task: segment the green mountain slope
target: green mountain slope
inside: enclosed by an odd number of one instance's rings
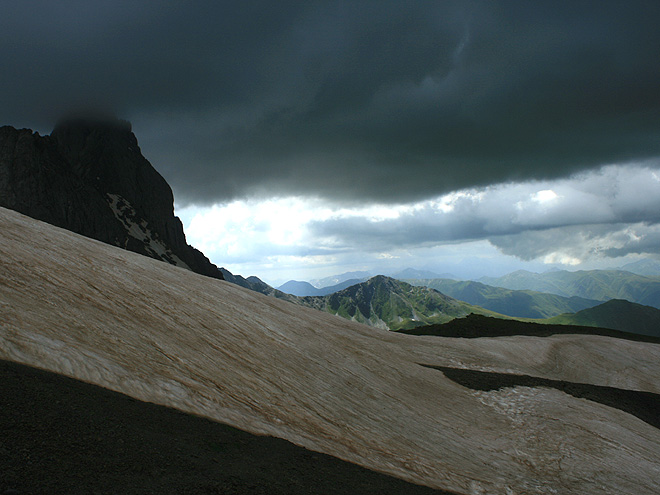
[[[612,299],[623,299],[645,305],[660,308],[660,277],[648,277],[620,270],[598,270],[570,272],[566,271],[558,271],[539,274],[520,270],[498,278],[487,277],[481,278],[480,282],[491,285],[516,290],[531,290],[551,293],[567,297],[575,296],[604,301]]]
[[[573,314],[564,314],[545,320],[544,323],[568,325],[577,325],[607,328],[644,335],[660,337],[660,310],[652,307],[638,304],[623,300],[614,299],[592,308],[586,309]]]
[[[413,286],[407,283],[384,276],[377,276],[328,296],[299,298],[299,302],[304,305],[373,326],[395,330],[435,323],[443,323],[472,313],[497,316],[501,316],[491,311],[454,299],[435,290],[421,286]]]
[[[459,281],[447,279],[426,279],[422,280],[405,280],[413,285],[431,287],[449,296],[508,316],[524,318],[547,318],[566,313],[572,313],[598,305],[601,301],[574,296],[568,297],[528,290],[514,290],[486,285],[482,283],[473,281]]]

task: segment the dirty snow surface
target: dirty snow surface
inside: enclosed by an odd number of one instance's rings
[[[0,208],[0,358],[28,364],[94,383],[138,398],[206,416],[254,433],[271,435],[418,483],[468,494],[606,494],[660,494],[660,430],[619,409],[543,387],[512,387],[484,392],[466,388],[446,378],[443,373],[420,364],[524,375],[660,394],[660,345],[595,336],[561,335],[546,338],[522,337],[459,339],[398,335],[288,303],[85,238]]]

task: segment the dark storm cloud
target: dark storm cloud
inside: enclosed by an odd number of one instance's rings
[[[402,2],[398,1],[318,2],[148,2],[88,1],[36,2],[27,1],[4,4],[0,17],[1,123],[45,127],[70,108],[87,106],[108,109],[132,121],[144,153],[172,184],[179,202],[209,203],[247,195],[307,194],[343,200],[406,201],[466,187],[518,179],[558,177],[596,165],[660,156],[660,54],[660,2],[539,2]]]
[[[253,94],[260,57],[267,57],[262,45],[266,39],[275,39],[279,32],[286,31],[290,12],[269,2],[251,2],[251,7],[237,8],[235,2],[72,1],[52,2],[29,1],[3,6],[3,14],[0,18],[3,69],[2,90],[12,96],[3,103],[3,111],[15,118],[59,116],[58,112],[79,106],[110,108],[123,113],[134,113],[139,111],[183,113],[213,106],[220,108],[229,104],[243,104]]]

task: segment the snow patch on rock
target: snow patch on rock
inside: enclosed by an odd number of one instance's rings
[[[126,230],[129,235],[142,243],[149,254],[156,259],[160,259],[176,266],[191,269],[188,265],[177,256],[160,240],[158,235],[150,230],[147,222],[143,219],[139,218],[136,211],[126,199],[117,194],[113,194],[107,193],[108,203],[117,219],[125,226]]]

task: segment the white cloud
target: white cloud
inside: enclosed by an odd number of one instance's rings
[[[199,248],[218,264],[251,269],[258,274],[260,269],[281,270],[311,269],[360,263],[405,262],[415,265],[423,250],[438,246],[486,239],[504,254],[524,259],[571,266],[609,256],[622,256],[628,253],[656,253],[660,251],[660,181],[658,168],[628,165],[604,167],[597,171],[561,180],[502,184],[484,188],[459,191],[421,202],[398,205],[370,205],[349,207],[303,197],[291,197],[262,200],[242,200],[208,208],[188,207],[176,211],[183,219],[189,243]]]
[[[532,199],[540,203],[547,203],[557,199],[558,197],[557,193],[550,189],[548,189],[539,191],[533,195],[532,194]]]

